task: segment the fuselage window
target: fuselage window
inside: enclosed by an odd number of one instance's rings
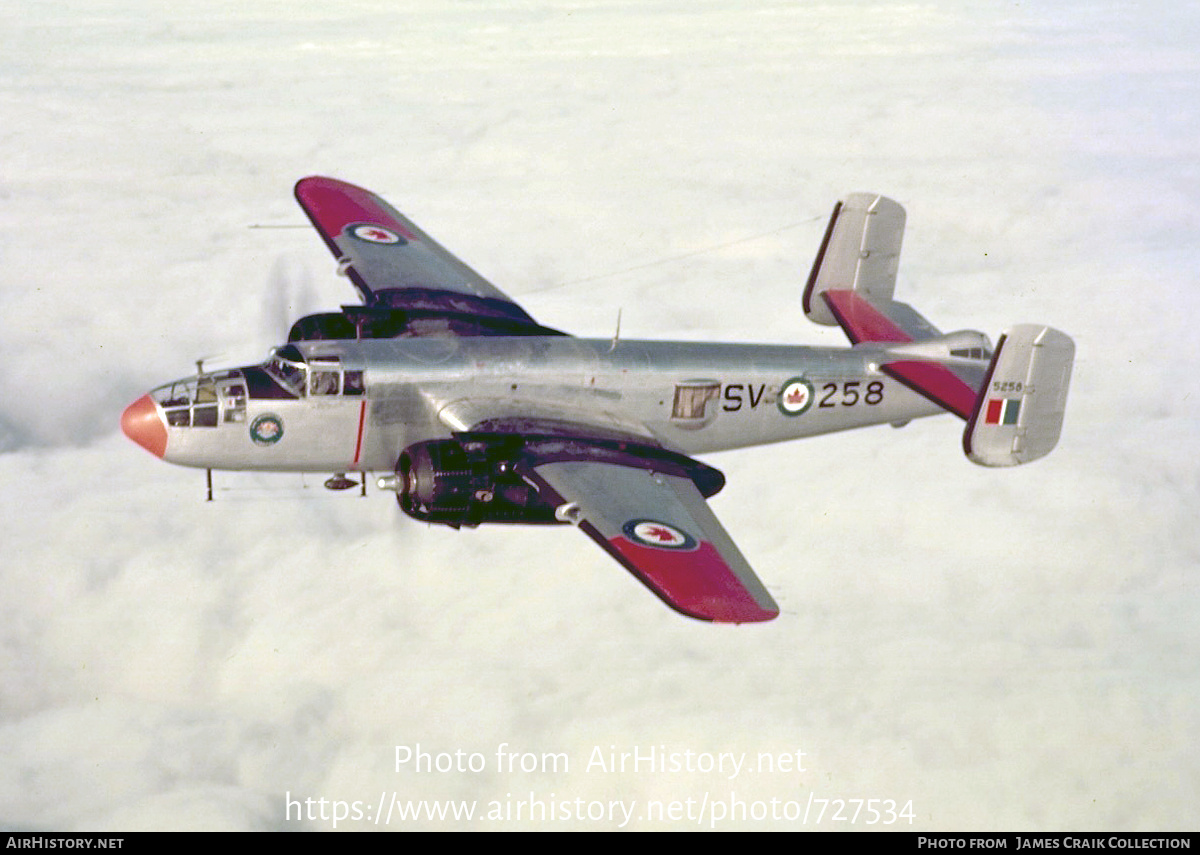
[[[363,373],[361,370],[348,370],[344,372],[343,389],[343,394],[349,396],[360,396],[364,394],[365,389]]]
[[[718,398],[721,384],[707,381],[690,381],[676,385],[672,411],[672,419],[695,420],[704,419],[707,401]]]
[[[224,419],[226,423],[244,422],[246,417],[246,387],[240,383],[224,387],[225,404]]]
[[[193,427],[216,427],[218,423],[217,406],[215,402],[211,404],[197,405],[193,411]]]
[[[337,395],[339,391],[339,372],[335,370],[323,370],[315,367],[311,369],[310,394],[315,395]]]
[[[218,408],[216,388],[211,378],[201,378],[198,383],[192,414],[192,427],[216,427],[218,423]]]

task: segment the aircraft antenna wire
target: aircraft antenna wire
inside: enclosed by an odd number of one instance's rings
[[[711,245],[687,252],[661,258],[609,272],[568,280],[543,288],[529,291],[524,294],[542,293],[564,287],[613,277],[636,271],[655,267],[706,254],[768,237],[825,219],[825,215],[819,215],[772,229],[717,244]]]

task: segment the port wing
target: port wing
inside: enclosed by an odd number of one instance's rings
[[[684,474],[596,460],[547,460],[533,463],[531,476],[546,499],[559,504],[561,514],[580,528],[674,610],[702,620],[737,623],[766,621],[778,616],[779,608],[709,507],[695,483]]]

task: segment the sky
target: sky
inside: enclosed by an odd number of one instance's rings
[[[459,829],[1190,830],[1200,817],[1200,696],[1196,526],[1200,469],[1193,319],[1200,313],[1200,11],[1177,3],[734,3],[729,0],[263,3],[66,2],[0,7],[0,591],[0,828],[35,830]],[[735,627],[693,622],[667,609],[575,530],[496,527],[457,532],[408,520],[388,493],[332,494],[313,476],[216,474],[217,501],[205,503],[203,473],[165,465],[120,435],[120,411],[147,389],[195,369],[259,361],[298,315],[350,303],[354,295],[290,195],[295,180],[328,174],[375,189],[547,325],[582,335],[622,337],[844,345],[841,332],[805,320],[799,294],[833,202],[850,191],[881,191],[907,206],[908,225],[897,293],[945,331],[1048,322],[1076,339],[1076,364],[1062,441],[1052,456],[1017,470],[984,470],[965,461],[954,416],[706,457],[729,481],[711,504],[784,611],[771,624]]]

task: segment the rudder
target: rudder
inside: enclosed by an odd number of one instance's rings
[[[1012,466],[1030,462],[1048,454],[1057,444],[1061,431],[1074,355],[1074,344],[1071,338],[1059,331],[1043,325],[1018,325],[1006,331],[998,344],[982,389],[963,435],[964,450],[969,459],[980,465],[992,467]]]
[[[803,296],[803,307],[807,316],[816,323],[834,326],[836,320],[819,296],[827,290],[853,290],[874,304],[886,304],[892,300],[906,217],[904,208],[894,201],[875,193],[852,193],[835,206],[817,257],[814,262]]]

